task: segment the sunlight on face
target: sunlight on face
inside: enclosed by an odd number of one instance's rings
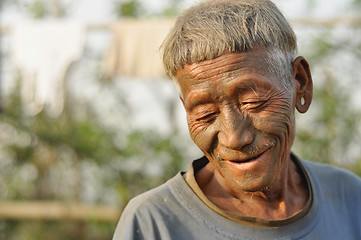
[[[273,183],[275,177],[283,174],[294,138],[294,129],[295,125],[294,118],[294,91],[283,88],[281,80],[269,74],[268,67],[264,59],[266,55],[265,51],[259,49],[244,53],[236,53],[226,54],[218,58],[186,66],[182,69],[177,71],[177,79],[180,85],[187,117],[189,132],[192,139],[214,166],[221,177],[224,187],[230,189],[234,188],[248,190],[258,190],[266,187]]]

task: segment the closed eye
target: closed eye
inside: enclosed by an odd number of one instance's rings
[[[259,109],[263,107],[265,105],[266,101],[253,101],[249,102],[243,102],[242,105],[247,109]]]
[[[197,118],[197,121],[207,122],[208,123],[212,122],[216,119],[217,115],[216,111],[215,113],[211,113],[206,115],[199,118]]]

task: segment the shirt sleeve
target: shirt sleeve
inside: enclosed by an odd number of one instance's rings
[[[142,230],[141,228],[141,224],[139,221],[139,217],[137,217],[136,211],[132,204],[129,204],[124,210],[119,221],[114,234],[113,236],[113,240],[144,240],[145,238],[145,234]]]

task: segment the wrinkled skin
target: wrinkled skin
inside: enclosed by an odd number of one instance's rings
[[[290,159],[290,153],[295,134],[295,107],[301,112],[306,112],[312,100],[312,82],[307,62],[301,56],[294,61],[292,79],[294,83],[294,89],[287,89],[282,85],[282,81],[268,71],[268,66],[264,59],[266,52],[263,48],[256,48],[251,51],[243,53],[233,53],[225,54],[218,58],[188,65],[177,71],[176,77],[181,89],[181,98],[186,111],[190,137],[210,161],[196,176],[196,180],[206,196],[220,208],[237,214],[268,219],[281,219],[291,216],[303,209],[308,197],[308,193],[304,179],[295,165]]]

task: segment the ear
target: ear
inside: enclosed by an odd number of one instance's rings
[[[301,56],[300,56],[296,58],[292,64],[293,68],[293,74],[292,76],[295,84],[296,98],[296,106],[297,110],[301,113],[306,113],[309,108],[310,104],[311,106],[313,91],[313,84],[311,75],[308,62],[307,63],[306,59]]]

